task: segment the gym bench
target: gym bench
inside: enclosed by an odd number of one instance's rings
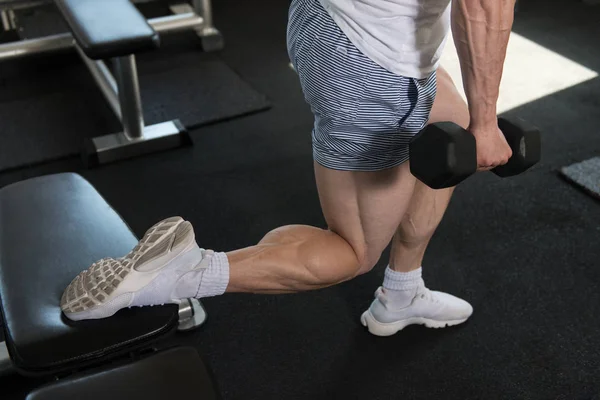
[[[144,122],[135,54],[156,49],[159,45],[159,34],[169,32],[193,29],[199,36],[203,50],[208,51],[220,50],[223,46],[222,36],[212,25],[211,0],[193,0],[192,4],[186,3],[171,6],[172,15],[146,20],[131,0],[54,0],[53,2],[70,31],[39,38],[23,40],[0,45],[0,62],[21,57],[70,49],[76,50],[97,84],[111,109],[122,124],[122,131],[90,139],[82,150],[84,163],[87,167],[192,144],[187,132],[178,119],[148,126]],[[14,13],[18,8],[29,8],[48,3],[48,1],[32,1],[0,0],[0,21],[4,29],[16,28]],[[114,75],[103,60],[112,60]]]
[[[209,371],[194,348],[173,346],[169,339],[182,334],[177,331],[196,328],[204,322],[206,315],[199,302],[194,299],[194,308],[188,303],[182,306],[171,305],[125,309],[107,319],[73,322],[65,318],[60,309],[61,294],[75,276],[98,258],[123,256],[137,243],[137,239],[122,219],[87,181],[75,174],[57,174],[27,180],[0,189],[0,310],[3,316],[5,340],[0,347],[0,375],[17,374],[37,379],[27,379],[35,387],[41,379],[41,386],[33,389],[28,399],[44,400],[55,399],[152,399],[169,400],[193,398],[208,400],[217,399],[217,393]]]

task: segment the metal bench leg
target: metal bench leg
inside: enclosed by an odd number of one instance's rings
[[[122,122],[124,130],[124,135],[130,140],[142,139],[144,128],[143,114],[139,84],[135,56],[131,55],[120,57],[114,60],[115,69],[118,86],[118,91],[122,114]]]
[[[0,342],[0,376],[8,375],[15,372],[14,368],[11,361],[5,342]]]
[[[206,320],[207,316],[206,312],[200,300],[194,298],[192,299],[188,299],[182,302],[179,306],[179,318],[178,331],[189,331],[198,328],[203,325]]]
[[[92,138],[84,152],[84,163],[88,166],[108,163],[141,155],[165,150],[191,144],[191,140],[182,124],[177,120],[170,121],[149,126],[144,125],[142,105],[135,56],[131,55],[114,59],[115,79],[103,61],[95,61],[90,59],[76,46],[81,57],[90,71],[115,114],[121,120],[123,127],[123,132]]]
[[[208,52],[211,51],[221,50],[224,46],[224,40],[222,35],[214,26],[213,22],[212,5],[211,0],[193,0],[193,6],[197,15],[202,16],[204,23],[201,29],[197,30],[198,34],[201,38],[203,50]]]

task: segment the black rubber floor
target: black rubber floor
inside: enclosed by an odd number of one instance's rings
[[[600,154],[598,131],[600,125],[599,78],[526,105],[510,113],[534,121],[544,132],[543,161],[525,175],[504,181],[490,174],[477,175],[459,188],[424,260],[427,284],[467,298],[476,310],[467,325],[438,331],[413,326],[392,338],[379,338],[368,335],[358,321],[382,278],[384,259],[374,272],[348,283],[322,291],[285,296],[232,295],[204,300],[210,317],[204,329],[184,339],[197,345],[214,371],[225,399],[527,399],[592,400],[600,395],[600,207],[597,201],[565,182],[557,172],[559,168]],[[139,234],[164,216],[181,215],[193,221],[200,245],[226,251],[255,243],[268,230],[289,222],[324,226],[312,175],[310,141],[311,115],[302,98],[295,74],[289,69],[284,40],[287,2],[222,0],[215,2],[217,22],[228,40],[222,57],[249,82],[272,99],[275,107],[267,112],[193,131],[195,147],[151,156],[84,172],[75,159],[0,175],[0,185],[41,174],[63,171],[79,171],[99,189]],[[594,70],[600,70],[600,54],[597,50],[600,10],[572,1],[522,0],[515,31]]]

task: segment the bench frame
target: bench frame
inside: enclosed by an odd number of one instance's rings
[[[36,55],[64,50],[75,49],[88,69],[115,115],[121,122],[123,131],[95,138],[88,142],[82,152],[84,164],[88,167],[187,145],[192,143],[184,126],[177,120],[169,121],[149,126],[145,126],[135,56],[134,54],[112,59],[115,72],[114,77],[104,60],[91,60],[76,43],[70,32],[45,37],[14,42],[0,45],[0,62],[32,55]],[[214,51],[222,49],[224,45],[222,35],[213,25],[211,0],[191,0],[191,3],[184,3],[171,6],[171,15],[151,19],[147,21],[157,33],[161,33],[194,30],[199,37],[204,51]],[[0,25],[6,29],[15,28],[13,9],[35,7],[52,2],[47,0],[0,0]],[[137,0],[133,3],[141,3],[155,0]]]
[[[0,342],[0,377],[11,373],[15,371],[10,358],[7,347],[5,342]]]
[[[194,29],[201,40],[203,51],[214,51],[222,49],[224,45],[222,35],[213,25],[212,0],[181,0],[182,3],[171,7],[172,15],[157,18],[149,20],[150,23],[157,32],[165,32]],[[43,38],[27,40],[0,45],[0,61],[7,59],[18,58],[25,56],[73,48],[70,32],[64,34],[54,35]],[[0,28],[5,30],[18,29],[14,22],[15,18],[13,10],[28,8],[33,8],[52,3],[53,0],[0,0]],[[154,2],[159,0],[131,0],[135,4]]]

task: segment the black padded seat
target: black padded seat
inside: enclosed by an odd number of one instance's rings
[[[122,310],[112,317],[100,320],[73,322],[67,319],[60,310],[60,299],[65,288],[78,273],[100,258],[124,256],[136,245],[137,239],[123,220],[88,182],[77,174],[58,174],[36,178],[11,185],[0,190],[0,307],[3,315],[6,344],[14,366],[24,374],[42,375],[75,369],[145,346],[176,330],[178,319],[177,305],[147,308],[135,308]]]
[[[186,399],[215,400],[219,398],[209,372],[195,349],[188,347],[180,347],[168,350],[130,364],[81,376],[70,377],[36,390],[29,395],[26,400],[131,400],[135,399],[154,400],[181,400]]]
[[[159,35],[149,24],[145,18],[130,0],[55,0],[56,5],[65,19],[77,43],[88,57],[92,59],[102,59],[123,56],[157,48],[159,44]]]

